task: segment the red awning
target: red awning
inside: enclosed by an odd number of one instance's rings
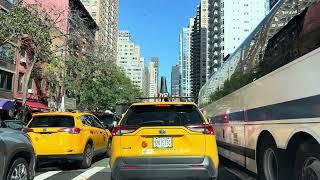
[[[40,102],[36,102],[28,101],[26,103],[27,106],[34,110],[39,110],[43,109],[48,110],[49,108],[48,106]],[[18,103],[22,103],[22,102],[21,100],[17,100]]]

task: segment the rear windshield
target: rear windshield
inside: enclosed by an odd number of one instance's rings
[[[204,124],[204,120],[195,106],[191,105],[146,105],[144,106],[133,106],[129,109],[121,123],[121,125],[127,125],[148,126],[176,126],[197,125]]]
[[[102,122],[105,124],[111,124],[116,120],[114,116],[112,115],[97,115],[96,117]]]
[[[74,118],[70,116],[35,116],[37,117],[33,117],[33,119],[30,123],[28,127],[32,128],[41,127],[74,127]]]

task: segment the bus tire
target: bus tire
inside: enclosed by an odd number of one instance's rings
[[[264,137],[262,141],[263,143],[260,144],[259,150],[257,155],[258,159],[257,169],[258,171],[258,179],[261,180],[275,180],[290,179],[289,176],[290,169],[289,171],[287,163],[288,165],[287,155],[279,149],[277,147],[275,142],[272,137],[268,136]]]
[[[317,142],[311,141],[306,141],[300,145],[297,151],[294,165],[295,179],[298,180],[311,180],[315,179],[316,180],[320,179],[320,153],[319,155],[320,150],[320,146]]]

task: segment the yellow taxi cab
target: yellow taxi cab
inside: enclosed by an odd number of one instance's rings
[[[205,179],[216,179],[218,176],[218,166],[219,162],[216,141],[213,127],[199,110],[195,104],[190,102],[157,102],[153,103],[134,103],[127,111],[116,127],[112,131],[113,136],[111,157],[109,163],[112,173],[110,178],[115,180],[126,178],[140,179],[169,178],[179,178],[186,179],[190,178]]]
[[[68,113],[55,112],[53,113],[41,113],[33,115],[32,120],[28,123],[27,128],[22,129],[30,136],[35,150],[38,160],[49,159],[58,159],[75,160],[80,162],[81,168],[87,168],[91,166],[93,156],[102,153],[110,154],[111,142],[111,134],[108,130],[104,129],[102,124],[94,115],[87,113]]]

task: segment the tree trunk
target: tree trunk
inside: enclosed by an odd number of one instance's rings
[[[28,90],[28,86],[30,79],[31,74],[33,70],[34,66],[36,62],[37,56],[37,54],[35,54],[34,57],[34,59],[32,60],[28,70],[27,75],[25,79],[25,83],[24,85],[23,92],[22,109],[22,121],[25,122],[26,120],[27,111],[25,110],[27,110],[26,103]]]

